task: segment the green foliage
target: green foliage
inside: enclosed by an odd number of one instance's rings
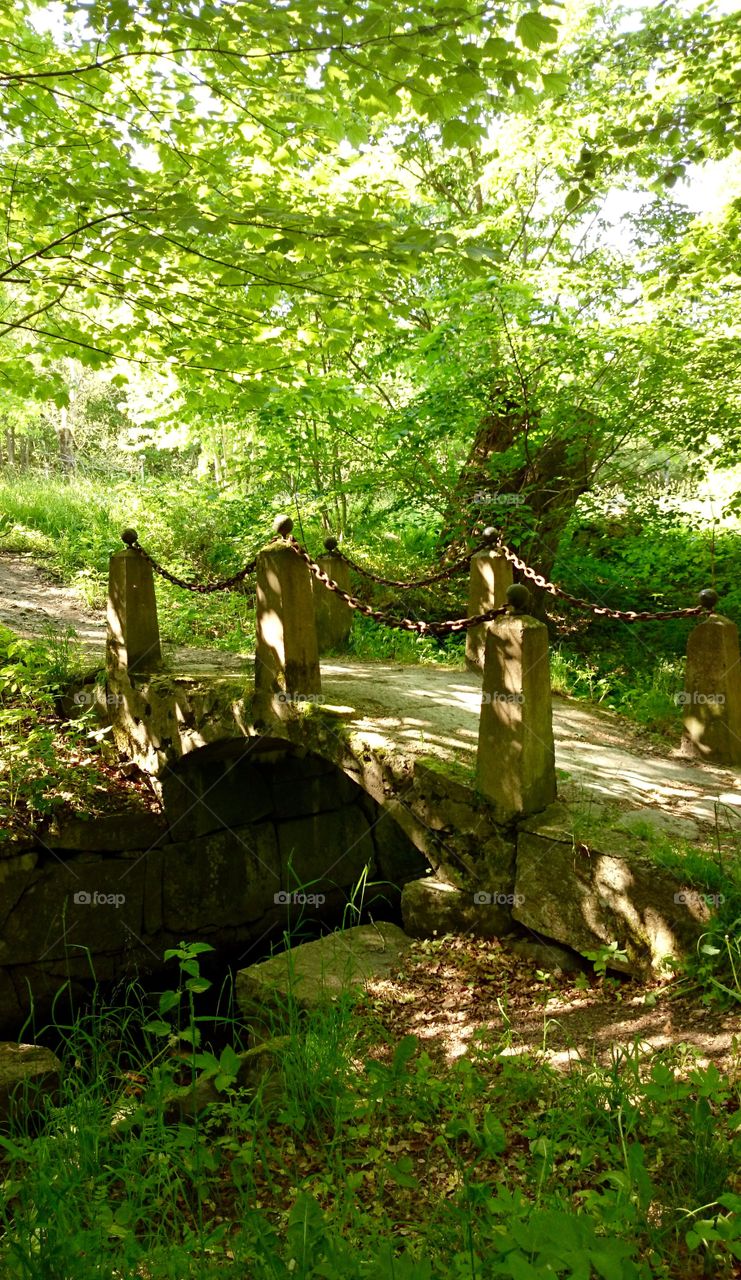
[[[689,846],[677,847],[667,840],[653,838],[652,856],[659,862],[679,872],[705,901],[711,916],[707,930],[698,941],[695,953],[683,961],[682,970],[690,983],[701,988],[704,1003],[719,1003],[733,1006],[741,1002],[741,837],[733,814],[725,816],[719,804],[717,816],[717,851],[714,856]]]
[[[604,945],[593,951],[584,952],[585,957],[593,962],[595,973],[601,977],[605,976],[608,968],[615,967],[613,961],[623,962],[628,959],[627,954],[619,948],[619,944],[614,941],[609,944]]]
[[[367,1009],[325,1008],[291,1023],[277,1062],[278,1092],[254,1095],[233,1085],[240,1026],[227,1014],[214,1020],[196,1011],[209,985],[200,975],[199,957],[208,948],[183,942],[168,954],[180,967],[180,983],[159,996],[156,1011],[134,984],[108,1004],[96,989],[89,1010],[48,1027],[63,1061],[60,1099],[47,1098],[28,1130],[18,1123],[1,1138],[0,1261],[9,1280],[62,1275],[68,1280],[92,1280],[104,1269],[161,1280],[243,1275],[328,1280],[438,1280],[457,1275],[475,1278],[556,1276],[611,1280],[678,1280],[697,1271],[728,1277],[741,1251],[734,1180],[739,1156],[738,1091],[712,1067],[696,1067],[675,1049],[644,1057],[638,1044],[616,1050],[608,1066],[578,1062],[565,1074],[536,1056],[512,1057],[491,1031],[477,1034],[468,1054],[447,1065],[435,1062],[413,1034],[389,1043]],[[185,1087],[196,1075],[212,1079],[223,1096],[187,1124],[166,1116],[162,1106],[180,1079]]]
[[[447,638],[443,644],[429,636],[424,636],[411,632],[393,630],[361,616],[354,620],[350,643],[350,651],[360,659],[406,663],[461,665],[466,643]],[[411,616],[399,610],[397,616]]]
[[[700,589],[713,585],[720,595],[718,610],[735,620],[741,619],[741,602],[735,569],[739,534],[734,524],[718,530],[699,521],[692,523],[675,508],[681,504],[681,494],[674,497],[673,508],[661,510],[650,492],[632,491],[621,515],[605,516],[599,509],[601,493],[594,495],[574,517],[564,537],[553,570],[554,579],[571,592],[611,607],[654,611],[695,606]],[[681,733],[682,708],[679,699],[684,686],[684,662],[688,634],[695,621],[673,620],[629,625],[604,619],[592,622],[568,609],[561,617],[569,637],[552,648],[551,668],[555,691],[592,699],[631,717],[642,725],[675,738]]]
[[[41,821],[49,819],[53,812],[74,802],[81,807],[90,804],[103,779],[95,764],[100,732],[93,726],[91,709],[65,724],[56,712],[56,699],[81,669],[81,657],[70,635],[49,630],[45,639],[32,642],[19,639],[7,629],[0,626],[0,841],[20,832],[27,834]]]

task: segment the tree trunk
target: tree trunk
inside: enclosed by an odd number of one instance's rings
[[[532,441],[532,426],[521,406],[506,398],[498,387],[492,398],[499,403],[482,420],[448,506],[440,539],[441,553],[454,558],[479,539],[484,526],[494,526],[509,546],[536,571],[549,578],[557,554],[559,541],[579,495],[587,491],[592,481],[596,449],[594,425],[586,416],[578,431],[566,428],[561,435],[552,434],[537,445]],[[527,581],[533,595],[533,614],[545,621],[546,603],[553,598]],[[492,464],[512,449],[513,465],[504,468]]]
[[[60,460],[63,471],[69,476],[75,472],[76,464],[74,438],[73,432],[69,425],[67,408],[62,407],[60,411],[60,424],[57,431],[59,444]]]

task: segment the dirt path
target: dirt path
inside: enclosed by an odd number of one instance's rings
[[[488,1032],[495,1043],[505,1041],[507,1055],[540,1050],[552,1065],[565,1072],[574,1061],[607,1065],[617,1057],[620,1046],[644,1062],[658,1051],[674,1048],[685,1067],[714,1063],[721,1072],[741,1083],[741,1049],[738,1045],[739,1012],[698,1005],[697,995],[683,994],[681,986],[658,982],[646,984],[623,979],[586,979],[581,987],[572,977],[555,973],[539,976],[536,966],[509,951],[506,940],[479,940],[464,936],[414,943],[397,980],[371,984],[371,1006],[386,1028],[392,1043],[414,1033],[433,1057],[449,1061],[469,1053],[476,1037]]]
[[[40,637],[50,627],[62,633],[68,628],[73,628],[86,652],[103,655],[105,648],[105,620],[103,615],[87,609],[77,592],[60,584],[36,565],[29,554],[9,554],[0,552],[0,622],[24,638]]]
[[[622,716],[558,696],[553,698],[553,724],[560,795],[565,799],[588,798],[634,810],[648,805],[664,812],[664,827],[693,838],[699,824],[714,827],[718,813],[721,826],[741,827],[741,771],[716,767],[681,758],[679,750],[658,747]],[[347,706],[349,727],[362,732],[372,746],[396,748],[417,757],[431,756],[472,766],[477,748],[481,679],[476,673],[433,667],[402,667],[342,660],[322,663],[324,701]]]
[[[74,632],[91,667],[103,667],[105,660],[106,624],[103,611],[90,610],[74,588],[62,585],[51,575],[36,564],[30,554],[7,553],[0,551],[0,622],[27,640],[48,635],[50,628],[63,636],[70,627]],[[194,648],[183,649],[171,647],[167,652],[177,669],[186,673],[205,669],[227,671],[241,669],[245,659],[233,654]]]

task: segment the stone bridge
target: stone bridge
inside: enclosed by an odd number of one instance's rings
[[[42,842],[7,849],[1,865],[5,922],[0,945],[0,1025],[15,1024],[27,1011],[30,990],[42,1001],[63,982],[159,970],[163,951],[185,937],[208,940],[235,966],[258,958],[284,933],[368,917],[398,919],[401,898],[405,927],[413,933],[469,931],[490,938],[523,929],[584,952],[617,940],[626,955],[616,966],[643,971],[692,945],[709,916],[708,905],[677,877],[656,869],[633,832],[641,791],[620,782],[608,748],[588,772],[592,791],[633,803],[633,817],[592,803],[588,833],[568,805],[557,803],[553,717],[546,628],[526,613],[527,601],[505,561],[494,551],[480,551],[471,561],[469,618],[491,617],[468,628],[467,671],[379,666],[336,657],[320,659],[320,650],[340,648],[350,629],[347,599],[326,587],[285,538],[269,545],[257,559],[257,644],[254,665],[196,655],[185,670],[169,670],[160,650],[152,565],[129,534],[127,549],[111,557],[106,686],[95,693],[120,751],[148,774],[163,800],[163,818],[129,816],[61,827]],[[713,613],[692,632],[690,674],[700,690],[724,678],[729,697],[695,735],[696,746],[722,763],[729,736],[735,734],[734,625]],[[558,709],[556,739],[578,737],[579,709]],[[346,565],[331,551],[320,566],[332,582],[348,584]],[[661,763],[657,780],[670,789],[686,765]],[[579,747],[570,762],[579,775]]]

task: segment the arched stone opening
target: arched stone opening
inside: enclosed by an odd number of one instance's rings
[[[163,869],[163,920],[168,929],[204,927],[235,927],[253,920],[281,919],[297,907],[310,908],[317,921],[329,922],[350,902],[387,901],[392,915],[396,914],[402,884],[426,871],[427,863],[389,812],[383,808],[333,762],[279,737],[256,736],[213,743],[185,756],[160,776],[169,837]]]

